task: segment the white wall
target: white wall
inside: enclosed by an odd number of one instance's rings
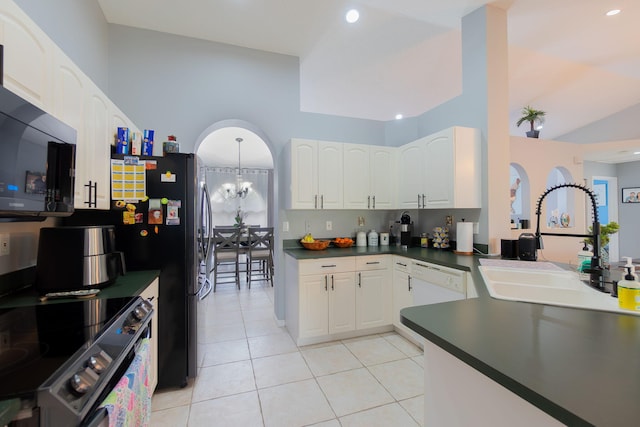
[[[530,220],[531,230],[512,230],[512,238],[516,238],[523,232],[535,232],[536,222],[535,211],[538,199],[547,188],[547,179],[550,172],[556,167],[560,166],[566,168],[571,174],[575,183],[584,184],[584,177],[581,150],[581,146],[576,144],[540,139],[511,136],[511,162],[520,164],[525,170],[529,179],[531,214],[523,217]],[[540,259],[575,264],[577,260],[577,253],[582,247],[581,238],[543,236],[544,249],[538,253]],[[545,215],[548,197],[542,202],[541,232],[553,232],[586,234],[586,224],[590,224],[592,220],[590,202],[588,206],[589,211],[585,213],[585,194],[579,190],[568,190],[574,192],[574,215],[571,221],[573,226],[568,229],[549,229],[546,225]],[[584,221],[587,214],[588,220]],[[509,196],[505,192],[505,198]]]

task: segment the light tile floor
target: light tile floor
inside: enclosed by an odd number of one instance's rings
[[[243,285],[239,291],[232,285],[219,285],[218,290],[202,303],[199,315],[204,342],[199,376],[183,389],[158,391],[153,397],[151,427],[210,426],[274,427],[305,426],[345,427],[350,426],[423,426],[423,407],[424,379],[421,349],[395,333],[380,334],[298,348],[285,329],[276,324],[273,313],[273,288],[262,282],[253,282],[250,291]]]

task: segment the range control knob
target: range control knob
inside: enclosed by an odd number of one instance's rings
[[[113,360],[106,352],[102,351],[97,353],[90,357],[87,364],[92,370],[98,374],[100,374],[106,370]]]
[[[143,320],[148,314],[148,311],[142,304],[137,306],[133,309],[132,313],[135,319],[139,321]]]
[[[94,372],[87,368],[85,370],[79,371],[72,376],[69,381],[69,385],[72,391],[78,395],[83,395],[90,391],[97,381],[98,377]]]

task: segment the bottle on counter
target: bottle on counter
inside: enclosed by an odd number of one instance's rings
[[[363,231],[358,231],[356,237],[356,246],[359,247],[366,247],[367,245],[367,237],[365,232]]]
[[[420,240],[420,246],[423,248],[428,248],[428,237],[427,233],[421,233]]]
[[[627,259],[626,266],[624,266],[626,273],[623,280],[618,282],[618,292],[619,308],[634,311],[640,311],[640,282],[638,282],[638,277],[635,273],[635,267],[632,263],[631,257],[623,257]]]
[[[583,248],[578,252],[577,257],[577,270],[579,274],[583,273],[587,270],[591,268],[591,258],[593,257],[593,253],[589,249],[585,241],[583,244]]]
[[[373,247],[377,247],[379,238],[378,233],[374,230],[376,229],[371,229],[368,235],[368,246]]]

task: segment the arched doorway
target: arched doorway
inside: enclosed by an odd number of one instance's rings
[[[196,143],[195,150],[201,161],[200,174],[201,181],[206,182],[209,189],[213,214],[213,225],[231,225],[240,219],[245,223],[266,226],[273,226],[276,203],[274,199],[274,160],[268,141],[262,133],[249,123],[237,120],[228,120],[214,124],[203,132]]]

